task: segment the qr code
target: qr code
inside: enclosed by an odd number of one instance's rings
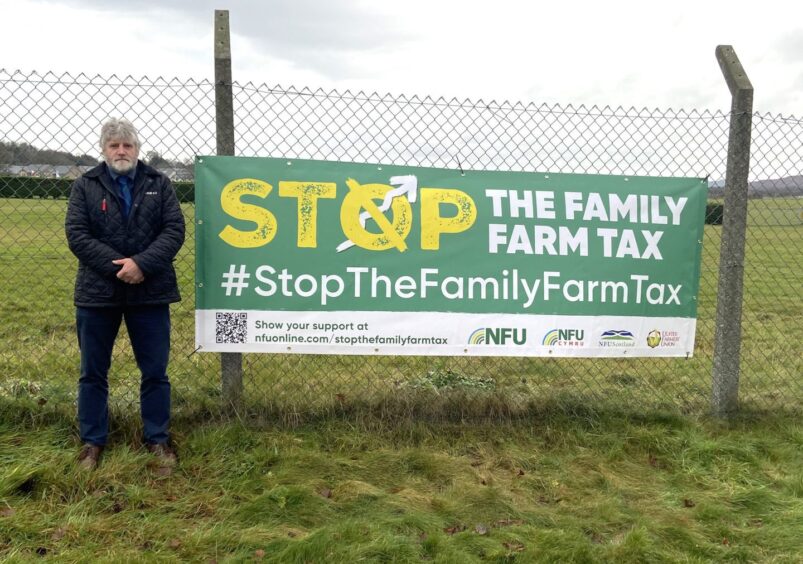
[[[216,343],[246,343],[247,333],[247,313],[241,312],[216,312]]]

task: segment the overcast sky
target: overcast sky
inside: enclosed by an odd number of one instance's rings
[[[717,44],[733,45],[755,87],[755,111],[803,118],[803,2],[765,0],[749,3],[715,0],[676,0],[670,3],[610,0],[606,2],[496,0],[479,2],[468,0],[260,0],[146,0],[124,3],[95,0],[0,0],[5,25],[0,38],[1,66],[7,70],[40,71],[206,79],[213,78],[213,10],[229,9],[232,31],[233,77],[236,82],[412,95],[465,99],[618,107],[729,110],[730,97],[713,53]]]

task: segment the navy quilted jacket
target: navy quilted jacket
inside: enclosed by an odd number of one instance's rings
[[[132,191],[132,207],[127,221],[122,215],[121,200],[117,187],[108,172],[105,163],[95,167],[76,180],[71,189],[65,225],[69,247],[79,261],[74,298],[76,306],[93,307],[176,303],[180,298],[173,261],[184,241],[185,229],[183,214],[170,180],[163,174],[139,161]],[[127,284],[115,278],[120,266],[112,264],[113,260],[131,257],[143,272],[145,280],[139,284]]]

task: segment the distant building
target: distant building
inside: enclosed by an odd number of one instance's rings
[[[57,178],[76,179],[94,166],[84,165],[61,165],[39,164],[29,164],[27,165],[5,165],[2,169],[2,174],[13,176],[17,176],[47,178]]]
[[[0,166],[0,174],[13,176],[37,177],[42,178],[57,178],[76,179],[96,165],[62,165],[40,164],[28,164],[26,165],[4,165]],[[190,182],[194,180],[194,175],[191,167],[163,167],[158,169],[173,181],[186,182]]]
[[[158,167],[159,171],[166,175],[171,181],[187,182],[194,180],[194,175],[192,169],[177,167]]]

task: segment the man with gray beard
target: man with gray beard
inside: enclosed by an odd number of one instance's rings
[[[104,162],[76,180],[71,190],[65,224],[68,246],[79,260],[74,297],[81,364],[78,391],[78,416],[80,437],[83,444],[79,457],[79,467],[94,470],[108,440],[108,376],[114,344],[121,322],[125,321],[135,358],[141,372],[140,405],[145,447],[155,455],[159,473],[169,474],[177,459],[169,441],[170,401],[170,384],[167,374],[170,340],[169,304],[180,300],[173,261],[184,240],[185,224],[173,186],[167,177],[138,159],[141,145],[137,131],[128,120],[112,118],[103,124],[99,138]]]

